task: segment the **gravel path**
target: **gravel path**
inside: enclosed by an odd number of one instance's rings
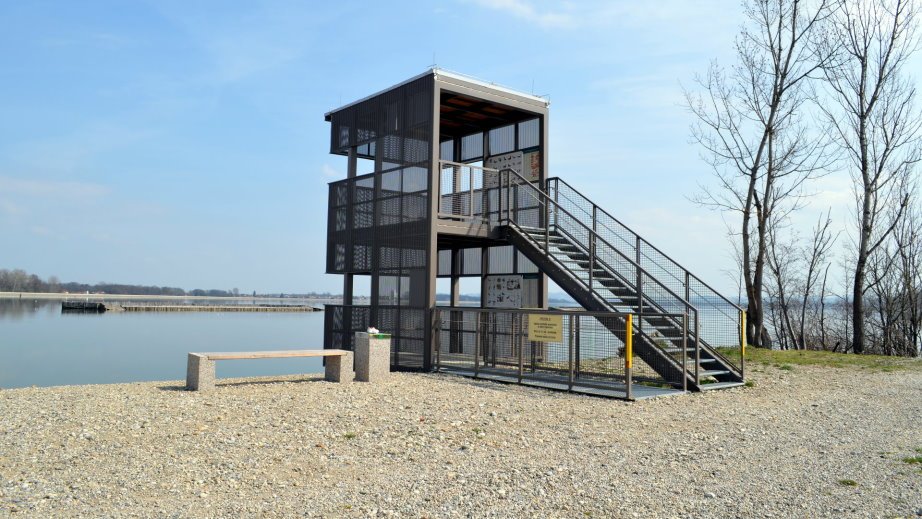
[[[290,516],[531,517],[913,517],[922,514],[922,476],[918,466],[901,462],[922,445],[922,370],[886,373],[797,366],[793,372],[766,367],[752,374],[755,387],[629,403],[440,375],[396,374],[386,384],[337,385],[312,377],[227,382],[210,393],[184,392],[176,382],[0,390],[0,516],[27,517],[79,516],[216,517]]]

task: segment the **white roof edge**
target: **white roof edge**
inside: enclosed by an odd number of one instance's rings
[[[426,76],[431,75],[435,75],[437,79],[442,76],[466,82],[519,97],[545,106],[549,106],[550,102],[546,97],[539,96],[522,92],[460,73],[450,71],[436,67],[433,67],[422,73],[405,80],[401,82],[329,111],[324,114],[325,119],[334,113],[358,104]]]
[[[436,78],[443,76],[474,84],[480,86],[512,95],[534,102],[543,106],[549,106],[550,102],[546,97],[539,96],[527,93],[506,87],[471,76],[461,73],[454,72],[443,69],[435,68],[431,70],[436,74]]]

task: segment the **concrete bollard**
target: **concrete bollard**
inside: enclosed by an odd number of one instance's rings
[[[364,332],[355,332],[355,380],[366,382],[381,382],[387,379],[390,371],[391,341],[390,335],[384,334],[371,334]]]
[[[215,362],[207,358],[207,356],[196,353],[189,353],[187,364],[187,383],[186,387],[188,390],[201,391],[213,389],[215,385]]]
[[[347,352],[346,354],[338,356],[326,356],[325,381],[344,383],[349,383],[353,381],[355,377],[353,370],[353,352]]]

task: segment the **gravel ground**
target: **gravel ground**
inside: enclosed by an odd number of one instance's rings
[[[184,392],[177,382],[0,390],[0,516],[215,517],[291,516],[526,517],[913,517],[922,515],[922,476],[918,466],[901,462],[922,445],[922,370],[886,373],[797,366],[793,372],[764,366],[751,375],[755,387],[629,403],[440,375],[394,374],[387,383],[342,385],[324,382],[315,376],[227,381],[211,393]]]

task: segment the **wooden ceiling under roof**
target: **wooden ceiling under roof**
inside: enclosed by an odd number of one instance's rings
[[[463,95],[442,91],[440,102],[440,132],[441,140],[445,140],[462,137],[534,118],[535,114],[519,110],[503,105]]]

